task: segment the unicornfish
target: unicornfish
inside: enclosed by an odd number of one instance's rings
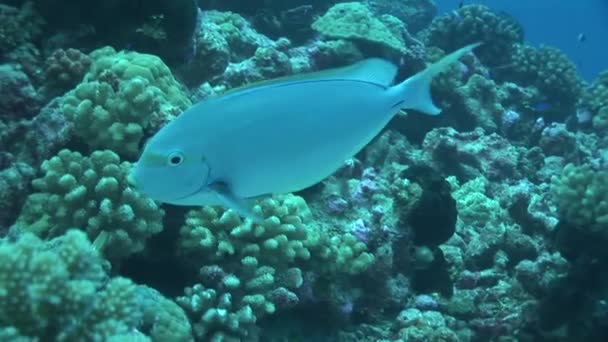
[[[242,215],[254,218],[251,201],[264,196],[298,191],[311,186],[329,176],[370,142],[399,111],[411,109],[431,115],[439,115],[440,109],[431,101],[430,86],[432,78],[480,44],[472,44],[451,53],[400,83],[392,84],[399,68],[394,64],[381,58],[369,58],[346,67],[273,80],[237,89],[193,105],[149,139],[133,169],[130,178],[132,183],[139,191],[155,200],[176,205],[222,205],[234,209]]]

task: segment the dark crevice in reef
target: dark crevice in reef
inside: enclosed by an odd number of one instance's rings
[[[176,257],[177,253],[177,242],[179,235],[179,227],[182,225],[185,212],[192,208],[186,207],[165,206],[164,230],[160,233],[151,237],[146,246],[146,250],[142,253],[134,255],[121,263],[118,272],[122,276],[131,278],[134,282],[154,288],[168,298],[172,298],[183,294],[183,289],[187,286],[191,285],[191,280],[196,279],[196,275],[192,269],[187,267],[183,262]]]
[[[453,282],[449,273],[449,267],[441,250],[437,247],[451,238],[455,231],[458,212],[455,201],[451,194],[451,187],[443,177],[431,167],[420,165],[413,166],[404,172],[401,176],[420,184],[423,190],[421,197],[410,211],[402,214],[400,220],[403,226],[409,227],[410,234],[406,233],[395,241],[393,250],[401,251],[396,257],[398,263],[402,263],[403,269],[412,268],[408,263],[417,261],[412,259],[413,251],[419,247],[426,248],[432,255],[430,263],[420,268],[413,267],[412,275],[412,288],[416,291],[421,293],[437,291],[448,297],[453,294]]]

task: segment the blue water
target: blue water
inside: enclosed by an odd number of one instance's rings
[[[565,0],[482,0],[480,1],[464,1],[464,4],[477,3],[484,4],[495,9],[507,12],[518,20],[524,26],[527,42],[536,45],[542,43],[554,46],[566,53],[577,65],[582,76],[589,81],[595,78],[599,72],[608,68],[608,6],[608,0],[581,0],[577,1]],[[441,12],[453,10],[458,7],[460,0],[435,0]],[[587,38],[585,42],[580,43],[577,36],[583,32]]]

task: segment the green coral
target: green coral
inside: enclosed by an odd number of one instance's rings
[[[600,132],[608,132],[608,106],[605,106],[600,109],[596,115],[594,115],[592,120],[593,128]]]
[[[488,185],[488,180],[482,177],[478,177],[459,186],[455,177],[449,177],[448,180],[454,190],[453,196],[457,203],[458,213],[459,219],[463,221],[467,226],[472,226],[478,228],[483,228],[487,226],[497,226],[507,215],[505,211],[501,206],[499,202],[491,198],[486,195],[486,189]]]
[[[139,150],[139,145],[144,135],[144,130],[150,123],[150,113],[154,110],[155,100],[157,93],[147,80],[138,77],[131,80],[120,82],[118,90],[114,89],[111,84],[104,82],[85,82],[77,86],[75,90],[67,94],[63,101],[63,110],[67,119],[74,123],[75,133],[89,146],[94,149],[101,148],[110,149],[125,156],[132,157],[136,156]]]
[[[213,83],[222,82],[224,72],[231,63],[238,64],[249,58],[261,47],[270,47],[276,45],[269,38],[255,31],[247,19],[240,15],[229,11],[224,12],[213,10],[204,12],[204,19],[196,33],[197,48],[191,62],[179,68],[180,76],[189,86],[197,86],[207,81]]]
[[[328,242],[317,244],[322,250],[319,254],[319,258],[328,262],[325,266],[320,265],[318,268],[319,273],[326,273],[333,274],[344,273],[356,275],[366,271],[373,263],[375,259],[373,255],[367,252],[367,248],[366,244],[360,241],[353,234],[348,233],[341,235],[337,235],[330,237]]]
[[[215,341],[226,340],[230,341],[255,340],[257,328],[256,323],[262,317],[274,314],[278,310],[289,308],[300,301],[295,291],[303,282],[303,269],[314,265],[315,272],[336,274],[343,273],[356,274],[365,271],[373,261],[373,256],[367,252],[364,244],[358,243],[353,236],[340,237],[321,232],[311,225],[310,209],[301,197],[286,195],[262,200],[253,210],[264,219],[263,224],[253,224],[249,221],[242,221],[234,211],[221,208],[207,207],[191,211],[187,215],[185,224],[180,231],[179,251],[186,262],[196,261],[193,267],[198,267],[201,278],[200,283],[186,289],[186,294],[178,299],[178,303],[184,307],[194,322],[193,328],[198,339]]]
[[[211,30],[214,38],[213,42],[221,46],[227,46],[233,56],[230,57],[234,61],[245,59],[252,55],[259,46],[259,36],[251,29],[250,24],[247,19],[237,13],[228,11],[224,12],[214,10],[205,12],[205,18],[210,27],[204,27]],[[205,29],[198,32],[200,39],[208,42],[209,37],[205,37],[211,32],[205,32]]]
[[[177,107],[181,109],[188,108],[191,104],[182,85],[175,79],[168,66],[158,57],[154,55],[134,52],[117,52],[112,48],[106,47],[93,51],[89,56],[94,60],[89,71],[85,77],[85,81],[94,81],[106,77],[110,74],[121,82],[139,78],[145,79],[152,85],[160,91],[156,100],[161,106]]]
[[[254,225],[249,222],[243,222],[235,211],[211,207],[191,211],[187,214],[186,223],[180,230],[180,251],[187,260],[196,260],[204,265],[200,270],[202,282],[186,290],[186,296],[178,298],[178,302],[195,318],[194,330],[199,339],[212,340],[237,340],[241,338],[251,339],[256,329],[256,320],[266,315],[272,314],[279,308],[290,304],[289,299],[293,304],[297,303],[297,296],[292,292],[302,284],[301,270],[292,266],[296,260],[307,260],[312,256],[308,250],[307,231],[303,222],[310,213],[303,199],[293,196],[287,196],[282,198],[264,200],[255,210],[265,218],[263,225]]]
[[[18,222],[19,226],[45,236],[58,236],[73,227],[82,227],[92,239],[104,231],[110,233],[104,252],[108,257],[114,258],[123,257],[143,250],[147,239],[152,235],[162,230],[162,220],[164,213],[154,201],[143,196],[128,186],[127,179],[131,165],[127,162],[121,162],[118,155],[110,151],[95,151],[89,156],[84,156],[77,152],[62,150],[55,156],[46,161],[42,165],[43,177],[34,180],[32,184],[36,192],[28,196]]]
[[[17,162],[4,169],[0,168],[0,228],[6,225],[10,225],[18,214],[20,206],[27,195],[29,181],[34,178],[36,171],[26,163]]]
[[[345,39],[374,44],[385,48],[397,55],[402,54],[406,49],[405,43],[401,33],[405,28],[403,24],[396,18],[389,15],[385,15],[380,17],[375,17],[368,7],[361,3],[357,2],[338,3],[332,7],[322,16],[317,19],[312,25],[313,29],[323,35],[332,39]]]
[[[597,131],[604,132],[608,131],[608,70],[602,72],[592,84],[584,90],[581,103],[586,109],[590,110],[593,115],[593,126]]]
[[[34,9],[34,1],[24,1],[20,9],[10,6],[4,4],[0,4],[0,53],[5,53],[14,49],[39,37],[42,32],[43,21],[39,15]]]
[[[317,54],[322,61],[330,61],[330,64],[326,65],[324,63],[323,67],[335,67],[348,64],[351,64],[364,58],[364,56],[356,44],[351,41],[341,39],[335,40],[319,41],[316,47],[317,49]]]
[[[589,165],[576,166],[573,164],[569,164],[564,167],[561,175],[552,177],[552,190],[560,217],[568,223],[576,226],[581,230],[608,235],[608,231],[606,228],[608,224],[608,171],[600,171],[592,169]]]
[[[551,107],[545,115],[552,114],[554,119],[561,119],[573,113],[581,95],[583,83],[577,72],[576,67],[560,50],[544,45],[537,48],[530,46],[517,44],[514,52],[511,57],[511,63],[498,71],[497,76],[500,80],[513,82],[526,87],[535,87],[543,98]]]
[[[150,336],[151,340],[157,342],[169,341],[174,342],[190,342],[194,341],[191,325],[183,309],[175,302],[164,297],[157,291],[151,288],[144,286],[139,286],[138,291],[140,305],[142,309],[142,325],[141,329],[146,335]]]
[[[514,20],[494,12],[486,6],[477,4],[464,6],[449,14],[438,17],[434,20],[426,33],[426,45],[438,47],[445,51],[453,51],[466,45],[477,42],[483,42],[483,45],[476,49],[475,53],[484,64],[494,66],[507,62],[510,55],[513,51],[513,44],[523,42],[523,30]]]
[[[136,286],[126,278],[108,278],[103,261],[82,231],[70,230],[64,236],[45,242],[30,233],[23,234],[15,242],[0,238],[0,327],[0,337],[6,337],[13,341],[37,341],[41,340],[64,341],[105,341],[116,335],[123,336],[136,329],[140,319]]]
[[[89,73],[85,76],[85,80],[72,91],[65,95],[62,101],[62,109],[68,120],[74,123],[76,136],[93,149],[110,149],[126,157],[136,157],[141,141],[148,129],[153,129],[171,119],[173,115],[187,108],[191,103],[184,94],[181,87],[173,77],[167,66],[156,56],[131,52],[116,53],[112,48],[104,48],[92,52],[91,56],[94,60]]]
[[[471,115],[475,120],[476,126],[481,127],[486,131],[491,132],[496,131],[501,118],[506,109],[501,104],[504,97],[500,88],[492,80],[477,74],[470,77],[465,85],[456,89],[456,92],[460,98],[465,111]]]
[[[586,89],[582,97],[582,103],[587,106],[594,113],[598,113],[601,108],[608,107],[608,70],[601,72],[597,79]]]

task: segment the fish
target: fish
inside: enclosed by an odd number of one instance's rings
[[[546,112],[552,109],[552,105],[548,102],[537,102],[539,103],[535,103],[532,107],[533,110],[541,113]]]
[[[577,39],[580,43],[584,43],[586,40],[587,39],[585,34],[584,33],[580,33],[577,37]]]
[[[300,191],[313,185],[328,177],[368,144],[400,110],[414,110],[431,115],[438,115],[441,111],[432,101],[430,87],[433,78],[481,43],[475,43],[452,52],[404,81],[393,84],[399,68],[391,62],[380,58],[369,58],[345,67],[276,79],[239,88],[195,104],[162,128],[147,141],[129,176],[132,186],[141,193],[158,202],[186,206],[221,205],[234,210],[240,215],[258,222],[261,217],[252,211],[255,200],[273,195]]]

